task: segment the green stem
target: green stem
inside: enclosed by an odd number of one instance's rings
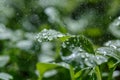
[[[74,71],[72,66],[70,66],[70,70],[71,80],[75,80],[74,75]]]
[[[59,55],[60,51],[60,42],[56,40],[56,53],[55,58],[59,58],[57,57],[61,55]]]
[[[113,73],[116,68],[116,66],[112,68],[111,67],[110,72],[108,76],[108,80],[113,80]]]
[[[42,80],[43,76],[43,74],[41,74],[38,80]]]
[[[97,78],[97,80],[102,80],[100,71],[98,66],[95,67],[95,71]]]

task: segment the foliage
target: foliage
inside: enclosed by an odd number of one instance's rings
[[[119,80],[120,76],[120,36],[120,0],[0,0],[0,80],[58,80]]]
[[[80,77],[81,75],[84,76],[78,72],[84,69],[86,69],[83,71],[89,71],[89,70],[93,72],[88,72],[87,74],[91,73],[90,77],[91,76],[94,75],[97,77],[93,77],[90,79],[101,80],[102,78],[101,74],[99,70],[99,65],[103,65],[101,64],[106,63],[108,62],[108,64],[110,59],[110,61],[113,60],[109,58],[112,58],[117,60],[113,62],[115,63],[113,65],[112,63],[107,66],[111,65],[110,66],[109,68],[117,67],[115,66],[119,63],[120,57],[119,59],[120,51],[116,48],[119,47],[119,40],[114,41],[110,41],[106,43],[105,44],[106,47],[101,47],[95,50],[97,51],[94,51],[92,44],[88,39],[81,35],[78,36],[74,35],[68,35],[61,36],[61,38],[59,38],[59,37],[54,35],[50,35],[51,31],[52,30],[42,30],[44,31],[42,31],[37,35],[37,39],[40,43],[45,41],[52,41],[53,39],[49,39],[50,37],[54,37],[54,39],[58,40],[58,41],[54,41],[54,42],[58,42],[59,41],[62,44],[61,47],[59,46],[60,47],[60,51],[59,51],[61,59],[62,59],[61,61],[66,63],[71,66],[71,67],[73,70],[74,71],[72,75],[71,80],[84,79],[83,77]],[[46,70],[47,71],[52,68],[56,68],[56,65],[52,63],[47,64],[46,66],[49,65],[48,66],[46,69],[45,66],[45,64],[43,64],[39,63],[37,67],[37,70],[38,68],[40,74],[42,74],[42,76],[38,79],[42,80],[43,72],[44,74]],[[66,36],[65,40],[60,39]],[[57,32],[53,30],[52,34]],[[59,35],[63,35],[62,34],[62,33],[60,34],[58,31]],[[71,69],[69,69],[69,72],[71,72]],[[85,75],[85,77],[88,77],[88,75]],[[45,31],[46,31],[46,34],[44,32]],[[44,36],[43,36],[44,34],[46,35]],[[51,62],[56,62],[54,61],[53,61]],[[44,71],[44,67],[45,69]],[[77,74],[77,78],[76,76]],[[112,80],[112,77],[111,78]]]

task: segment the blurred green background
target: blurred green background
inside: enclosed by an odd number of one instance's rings
[[[0,79],[7,80],[11,79],[16,80],[37,80],[38,78],[38,74],[36,70],[36,64],[39,62],[43,62],[58,61],[59,63],[60,59],[58,57],[56,61],[56,59],[57,55],[55,46],[58,45],[52,42],[45,42],[41,44],[35,41],[35,35],[43,29],[45,28],[48,29],[54,29],[63,33],[78,34],[76,35],[82,34],[89,38],[93,43],[95,48],[98,47],[102,46],[104,42],[114,39],[119,39],[120,37],[120,0],[0,0]],[[64,74],[68,74],[68,71],[60,68],[59,71],[56,76],[48,78],[48,76],[45,76],[44,80],[59,80],[71,80],[69,79],[69,75],[65,76]],[[53,74],[55,74],[55,71],[53,71]]]

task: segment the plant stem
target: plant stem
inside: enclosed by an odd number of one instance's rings
[[[102,80],[100,71],[98,66],[95,67],[95,71],[97,78],[97,80]]]
[[[43,75],[44,74],[40,75],[39,80],[42,80],[43,76]]]
[[[70,66],[70,70],[71,80],[75,80],[74,75],[74,71],[72,66]]]
[[[108,80],[113,80],[113,73],[116,68],[116,66],[112,68],[111,67],[110,72],[108,76]]]

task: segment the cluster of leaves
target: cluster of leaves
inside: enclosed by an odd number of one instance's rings
[[[100,79],[107,80],[119,80],[120,74],[120,68],[119,64],[120,60],[120,28],[119,30],[120,24],[120,0],[0,0],[0,79],[5,80],[38,80],[36,79],[43,80],[102,80]]]
[[[60,53],[60,56],[61,60],[59,61],[54,60],[49,63],[38,63],[37,66],[37,70],[38,70],[40,74],[39,75],[39,79],[42,80],[44,76],[45,73],[50,70],[56,70],[56,67],[63,67],[69,70],[69,75],[71,76],[71,80],[86,80],[86,78],[90,77],[91,80],[102,80],[102,76],[103,72],[102,74],[99,68],[101,66],[99,65],[106,64],[108,67],[108,69],[115,69],[116,67],[120,62],[120,49],[119,51],[120,44],[120,40],[115,40],[106,42],[104,47],[100,47],[95,50],[94,49],[92,44],[87,38],[82,35],[73,35],[67,34],[63,36],[58,37],[61,33],[54,30],[48,30],[44,29],[46,30],[40,31],[42,32],[37,35],[37,39],[40,43],[46,41],[52,41],[57,42],[59,49],[58,53]],[[114,71],[115,70],[111,70],[111,72],[107,75],[109,75],[108,79],[110,80],[113,79],[112,75]],[[60,33],[59,34],[58,36],[54,36],[57,34],[56,33]],[[83,73],[88,73],[85,75],[81,74]],[[55,38],[50,39],[48,38],[53,37]],[[51,35],[51,34],[55,34],[55,35]],[[47,34],[44,36],[42,35]],[[63,35],[62,32],[61,35]],[[62,78],[57,78],[60,79]],[[63,65],[64,63],[64,66]]]

